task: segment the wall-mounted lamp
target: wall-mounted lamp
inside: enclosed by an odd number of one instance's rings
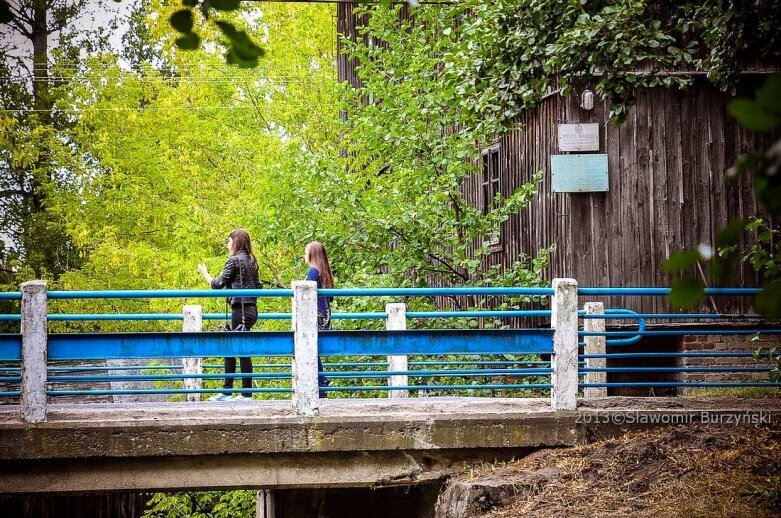
[[[588,111],[594,109],[594,93],[587,89],[582,92],[580,106],[584,110]]]

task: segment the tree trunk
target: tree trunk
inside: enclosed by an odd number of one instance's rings
[[[33,102],[34,116],[42,126],[49,126],[52,121],[53,100],[49,86],[48,59],[48,16],[49,0],[33,0],[33,8],[30,38],[33,48]],[[49,147],[42,144],[35,165],[29,171],[31,181],[32,195],[25,201],[27,225],[23,233],[22,243],[26,252],[40,244],[40,236],[29,235],[30,232],[37,234],[45,230],[47,226],[44,185],[50,178],[51,172]],[[42,276],[43,267],[52,267],[56,262],[56,257],[50,257],[43,263],[51,263],[46,265],[36,260],[32,266],[37,276]]]

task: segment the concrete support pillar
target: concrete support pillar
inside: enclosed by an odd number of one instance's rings
[[[606,352],[606,336],[586,336],[585,341],[584,354],[597,354],[604,355]],[[594,332],[605,332],[605,319],[584,319],[584,327],[585,331]],[[604,315],[604,304],[601,302],[589,302],[584,305],[586,315]],[[585,378],[586,383],[607,383],[607,373],[603,371],[599,372],[587,372]],[[584,394],[586,398],[607,396],[607,387],[588,387],[584,389]],[[586,358],[586,368],[606,368],[606,358]]]
[[[256,497],[256,518],[275,518],[274,493],[269,490],[258,490]]]
[[[386,311],[388,315],[386,326],[387,331],[406,330],[406,305],[401,303],[386,304]],[[404,371],[408,370],[408,356],[388,356],[389,371]],[[408,386],[408,375],[395,375],[389,377],[389,386]],[[388,398],[409,398],[409,390],[388,390]]]
[[[47,403],[46,399],[47,377],[47,289],[45,281],[34,280],[21,285],[22,295],[21,329],[22,335],[21,366],[21,417],[24,422],[39,423],[46,420]]]
[[[293,299],[292,316],[294,340],[294,355],[292,366],[293,408],[299,416],[317,416],[319,409],[318,369],[317,290],[317,284],[313,281],[294,281],[292,285],[293,291]]]
[[[201,305],[185,305],[183,308],[183,332],[202,332],[202,309]],[[203,373],[202,362],[202,358],[183,358],[183,373],[191,375],[195,374],[199,375]],[[186,390],[199,390],[203,388],[202,378],[184,378],[182,387]],[[201,393],[185,393],[185,401],[192,402],[197,402],[201,400]]]
[[[574,410],[577,405],[578,379],[578,324],[577,281],[573,279],[554,279],[552,285],[554,292],[551,302],[552,315],[551,322],[553,333],[552,378],[551,405],[554,410]]]

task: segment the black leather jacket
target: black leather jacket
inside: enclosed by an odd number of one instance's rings
[[[215,289],[260,289],[257,265],[249,255],[244,252],[240,252],[239,254],[229,257],[221,274],[213,279],[210,286]],[[228,301],[231,305],[248,304],[255,305],[257,300],[255,297],[229,297]]]

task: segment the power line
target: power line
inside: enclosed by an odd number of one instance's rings
[[[207,68],[215,70],[219,70],[230,67],[223,61],[215,60],[213,62],[207,61],[192,64],[184,63],[167,63],[178,68]],[[69,59],[47,60],[48,63],[56,63],[65,66],[82,66],[88,63],[86,59]],[[92,60],[92,64],[98,66],[116,66],[117,62],[97,61]],[[34,66],[43,66],[47,64],[42,62],[30,63]],[[145,62],[138,64],[153,67],[153,62]],[[256,68],[243,70],[252,71]],[[322,50],[331,50],[323,47]],[[297,54],[300,56],[305,54]],[[318,57],[314,55],[311,57]]]
[[[110,76],[56,76],[27,80],[23,78],[8,76],[0,76],[0,80],[5,80],[20,83],[43,83],[55,81],[80,82],[93,82],[107,80],[129,82],[156,83],[176,83],[180,82],[201,84],[247,84],[283,82],[287,81],[300,82],[334,82],[333,77],[327,76],[320,77],[316,76],[290,76],[265,77],[252,79],[240,78],[197,78],[187,77],[173,78],[169,77],[163,78],[150,78],[127,76],[118,77]]]
[[[62,73],[49,75],[45,77],[37,77],[31,74],[18,73],[2,76],[0,78],[10,79],[41,80],[60,78],[70,79],[75,77],[88,78],[131,78],[163,80],[203,79],[226,79],[259,80],[275,77],[315,77],[319,75],[326,75],[335,71],[335,67],[329,68],[303,69],[275,69],[273,73],[260,73],[256,75],[239,75],[215,74],[211,75],[201,74],[155,75],[147,75],[121,70],[114,72],[110,70],[87,71],[82,72],[74,70],[73,74],[66,75]]]
[[[292,72],[298,74],[307,73],[336,72],[336,58],[334,54],[333,58],[319,59],[312,57],[317,62],[317,66],[313,68],[311,64],[311,59],[296,66],[259,66],[240,75],[236,75],[241,72],[233,68],[207,68],[196,66],[177,66],[171,68],[178,75],[163,75],[158,77],[169,77],[173,78],[189,76],[210,77],[219,77],[224,76],[229,72],[232,77],[262,77],[271,73],[275,74]],[[58,76],[63,76],[63,73],[84,73],[88,74],[101,73],[108,73],[142,75],[150,75],[148,73],[162,72],[160,69],[152,67],[141,69],[141,72],[111,64],[100,65],[90,64],[63,65],[58,63],[50,63],[45,66],[45,70],[49,73],[55,73],[59,72]],[[28,78],[35,77],[33,72],[18,72],[5,77],[13,77]],[[144,74],[145,70],[149,72]]]
[[[102,68],[114,68],[118,70],[129,70],[123,69],[116,63],[91,63],[75,61],[66,62],[58,61],[51,61],[47,63],[39,63],[33,64],[39,68]],[[238,71],[242,70],[231,66],[216,67],[197,65],[175,65],[170,68],[178,70],[188,70],[207,71],[224,72],[225,70]],[[297,68],[307,68],[309,63],[300,65],[274,66],[274,70]],[[263,64],[269,64],[261,61],[260,65],[251,69],[243,69],[248,73],[254,73],[260,70],[263,71],[267,67],[259,66]],[[315,59],[330,61],[332,59],[329,58],[299,54],[299,57],[303,56],[304,60],[308,57]],[[154,66],[143,67],[150,70],[157,70]],[[332,56],[335,60],[336,55]]]
[[[192,111],[215,110],[224,110],[247,109],[253,111],[258,109],[256,105],[249,104],[247,105],[225,106],[221,105],[207,106],[173,107],[136,107],[138,108],[126,107],[100,108],[96,107],[77,108],[47,109],[0,109],[0,113],[72,113],[76,114],[86,112],[129,112],[158,111]],[[335,106],[339,103],[331,103]],[[319,102],[321,106],[325,103]]]
[[[353,0],[239,0],[243,2],[270,3],[308,3],[337,4],[370,5],[376,5],[380,4],[380,0],[363,0],[359,1]],[[453,5],[455,2],[447,0],[419,0],[416,4],[423,5]],[[409,0],[392,0],[390,3],[394,5],[409,4]]]

